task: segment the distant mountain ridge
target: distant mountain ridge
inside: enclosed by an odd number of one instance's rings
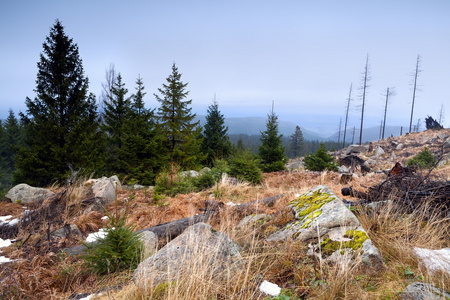
[[[266,128],[266,124],[267,118],[261,117],[235,117],[233,118],[225,118],[225,126],[227,126],[229,130],[228,131],[229,134],[237,134],[260,135]],[[278,120],[279,133],[287,137],[293,134],[297,125],[295,123],[288,121]],[[322,140],[325,138],[316,133],[310,130],[304,128],[300,126],[305,140]],[[200,121],[201,126],[205,125],[205,120],[206,116],[202,115],[197,115],[195,121]]]

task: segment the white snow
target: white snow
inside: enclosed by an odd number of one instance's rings
[[[420,248],[415,247],[414,250],[416,254],[420,259],[425,266],[432,272],[441,270],[450,274],[450,248],[445,248],[438,250],[432,250]]]
[[[14,217],[10,215],[7,216],[1,216],[0,219],[0,224],[4,224],[7,225],[12,226],[18,223],[19,221],[19,219],[17,218],[12,220],[8,220]]]
[[[98,232],[94,233],[90,233],[86,239],[86,242],[89,243],[94,242],[98,239],[103,238],[107,235],[107,232],[105,228],[101,228]]]
[[[14,261],[16,260],[12,260],[7,257],[3,256],[0,256],[0,264],[8,262]]]
[[[104,216],[100,219],[104,220],[108,220],[108,216]]]
[[[97,294],[92,294],[78,300],[89,300],[93,297],[97,295],[100,296],[103,294],[101,293]]]
[[[229,202],[225,204],[232,207],[238,205],[234,203],[230,201],[231,202]]]
[[[11,245],[12,243],[10,239],[8,239],[4,240],[0,238],[0,248],[7,247]]]
[[[279,295],[281,291],[281,288],[277,285],[272,283],[265,280],[264,280],[259,287],[260,291],[271,296],[273,296],[275,297]]]
[[[0,223],[3,222],[5,222],[10,219],[14,217],[12,215],[8,215],[6,216],[0,216]]]

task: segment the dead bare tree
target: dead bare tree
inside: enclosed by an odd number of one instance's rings
[[[416,66],[415,70],[413,74],[414,78],[413,89],[413,93],[412,104],[410,122],[409,133],[411,133],[412,127],[413,114],[415,101],[416,95],[416,91],[418,90],[417,81],[418,76],[421,71],[422,73],[422,70],[420,70],[420,66],[421,60],[420,55],[417,56]]]
[[[117,73],[115,69],[114,63],[110,63],[109,67],[105,70],[105,82],[102,83],[102,90],[99,101],[101,107],[101,111],[103,111],[103,109],[104,103],[110,103],[111,100],[113,96],[113,92],[112,92],[114,85],[116,81]]]
[[[345,147],[346,133],[347,126],[348,122],[348,115],[350,106],[351,98],[352,89],[352,85],[351,83],[350,87],[348,99],[347,98],[346,114],[344,127],[343,142],[343,148]]]
[[[381,139],[384,139],[385,131],[386,120],[388,104],[389,104],[390,96],[393,96],[395,93],[391,87],[391,91],[389,87],[387,87],[385,97],[384,115],[382,130],[382,135]]]
[[[339,126],[338,131],[338,148],[340,144],[341,131],[342,129],[342,118],[340,118]]]
[[[443,126],[444,126],[443,123],[445,120],[445,109],[444,104],[441,104],[441,107],[439,113],[439,118],[438,123]]]
[[[369,87],[368,83],[370,80],[369,60],[369,56],[367,53],[365,68],[364,67],[363,78],[363,83],[361,87],[362,92],[361,99],[362,97],[361,114],[361,119],[360,132],[359,143],[361,146],[362,142],[363,124],[364,118],[364,112],[366,100],[367,88]]]

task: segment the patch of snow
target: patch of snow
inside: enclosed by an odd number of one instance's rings
[[[0,216],[0,223],[3,222],[5,222],[10,219],[14,217],[12,215],[8,215],[6,216]]]
[[[10,239],[8,239],[4,240],[0,238],[0,248],[5,247],[7,247],[11,245],[12,243]]]
[[[265,280],[264,280],[259,287],[260,291],[271,296],[273,296],[275,297],[279,295],[281,291],[281,288],[277,285],[272,283]]]
[[[230,201],[231,202],[229,202],[225,204],[232,207],[238,205],[234,203]]]
[[[86,242],[89,243],[94,242],[99,239],[104,238],[107,234],[107,232],[105,228],[101,228],[98,232],[94,233],[90,233],[86,239]]]
[[[109,219],[108,216],[104,216],[100,219],[104,220],[108,220]]]
[[[14,261],[16,260],[12,260],[7,257],[3,256],[0,256],[0,264],[1,264],[5,263]]]
[[[13,226],[17,224],[19,221],[19,219],[17,218],[12,220],[11,220],[8,222],[6,223],[10,226]]]
[[[450,248],[446,248],[438,250],[432,250],[420,248],[415,247],[414,250],[416,254],[427,268],[432,272],[441,270],[450,274]]]
[[[101,293],[97,294],[91,294],[85,297],[78,299],[81,300],[89,300],[93,297],[97,295],[100,296],[103,294]]]

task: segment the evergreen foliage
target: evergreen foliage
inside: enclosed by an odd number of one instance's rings
[[[289,157],[294,158],[300,157],[303,153],[304,149],[304,141],[303,134],[299,126],[296,126],[295,131],[290,137],[289,145],[288,150],[289,148],[288,155]]]
[[[137,181],[141,184],[146,185],[153,185],[157,174],[167,159],[167,155],[162,146],[163,138],[156,123],[154,111],[144,107],[144,99],[145,93],[142,78],[139,77],[136,82],[136,93],[131,96],[131,108],[128,116],[124,122],[121,131],[121,149],[119,149],[119,168],[122,172],[130,180]]]
[[[214,101],[208,108],[207,112],[206,121],[203,132],[202,136],[203,140],[202,145],[202,152],[207,155],[206,160],[206,165],[211,166],[216,158],[227,158],[231,150],[231,143],[229,139],[227,134],[228,128],[224,124],[225,119],[223,115],[219,110],[218,102]]]
[[[128,202],[124,213],[120,216],[117,210],[117,198],[116,201],[116,213],[112,214],[106,213],[109,219],[109,223],[106,229],[106,236],[98,239],[95,243],[84,243],[86,250],[83,257],[88,268],[89,269],[99,274],[107,274],[122,270],[128,269],[133,270],[138,266],[141,257],[142,245],[140,234],[134,232],[134,227],[130,225],[126,225],[126,213],[128,210]]]
[[[202,139],[200,137],[201,129],[199,122],[193,122],[195,114],[191,113],[192,108],[189,107],[193,100],[183,100],[188,96],[189,92],[186,88],[188,84],[181,81],[181,74],[174,63],[172,66],[172,73],[166,78],[166,82],[158,90],[161,95],[154,94],[157,100],[160,104],[158,111],[158,117],[162,132],[166,139],[164,144],[170,156],[171,161],[181,166],[182,169],[195,169],[199,167],[205,156],[201,152]]]
[[[280,171],[285,169],[285,164],[288,160],[288,159],[285,153],[285,148],[282,142],[282,135],[278,135],[278,116],[274,113],[273,106],[270,114],[268,114],[268,119],[266,123],[266,130],[261,133],[261,145],[258,151],[258,155],[261,160],[261,167],[264,172],[269,172]]]
[[[123,142],[124,136],[124,132],[123,128],[129,119],[132,110],[130,98],[126,97],[128,91],[125,87],[125,83],[123,83],[121,73],[115,78],[113,86],[111,88],[111,92],[104,103],[103,121],[102,128],[106,134],[107,148],[107,170],[111,172],[116,172],[123,173],[125,170],[122,165],[123,160],[119,157]]]
[[[325,171],[323,170],[337,171],[338,168],[334,160],[334,157],[327,153],[324,143],[320,143],[320,145],[315,154],[311,154],[305,155],[304,162],[305,169],[312,171]]]
[[[228,162],[229,168],[229,175],[235,177],[240,180],[249,182],[253,184],[260,184],[263,178],[262,173],[260,167],[260,160],[253,154],[248,150],[240,150],[230,157]]]
[[[432,129],[439,130],[443,129],[443,126],[440,124],[434,119],[430,116],[428,116],[425,120],[426,125],[426,129]]]
[[[16,154],[20,145],[22,144],[22,129],[19,123],[12,110],[9,110],[8,118],[5,121],[1,123],[0,140],[0,156],[1,154],[0,163],[0,189],[7,189],[11,186],[12,182],[12,175],[16,168],[15,169]]]
[[[426,147],[413,158],[408,159],[407,164],[408,167],[415,169],[424,169],[432,167],[435,163],[435,158],[432,152]]]
[[[77,45],[65,33],[61,22],[57,19],[43,45],[43,51],[40,56],[35,92],[36,96],[33,100],[26,98],[27,112],[19,114],[25,131],[24,142],[17,155],[16,171],[14,177],[16,182],[25,182],[33,185],[42,186],[48,184],[53,180],[62,180],[69,174],[69,164],[77,169],[82,168],[88,172],[98,170],[100,166],[98,143],[100,135],[94,95],[88,93],[88,80],[85,76]]]

